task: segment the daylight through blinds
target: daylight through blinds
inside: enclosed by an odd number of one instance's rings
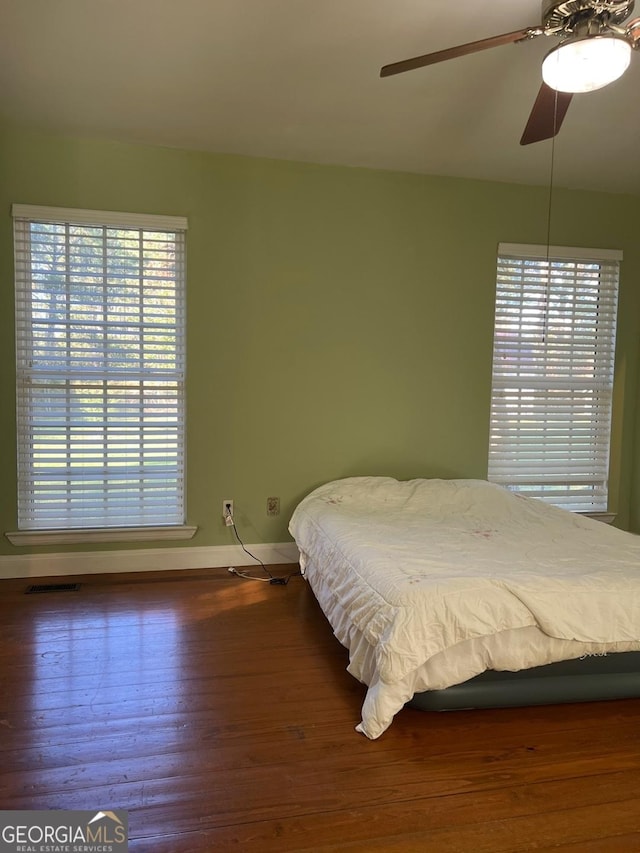
[[[184,520],[184,229],[187,223],[175,218],[78,211],[15,206],[14,211],[16,285],[18,465],[18,519],[20,529],[97,528],[183,524]]]
[[[606,511],[618,284],[619,253],[576,250],[552,251],[549,256],[533,247],[501,247],[498,256],[489,461],[489,479],[523,493],[575,511]]]

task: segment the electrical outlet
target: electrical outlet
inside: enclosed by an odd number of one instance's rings
[[[280,511],[280,501],[279,497],[267,497],[267,516],[275,516],[279,515]]]
[[[227,526],[231,526],[228,521],[229,516],[233,517],[234,511],[234,503],[232,498],[223,500],[222,519]]]

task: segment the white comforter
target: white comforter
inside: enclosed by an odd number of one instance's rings
[[[382,733],[415,689],[443,688],[489,668],[517,669],[586,654],[640,649],[640,538],[597,522],[512,493],[496,485],[476,480],[415,480],[403,482],[384,477],[361,477],[331,482],[315,490],[300,503],[291,519],[290,530],[301,552],[301,565],[339,639],[351,652],[350,671],[370,686],[358,730],[373,738]],[[434,682],[429,684],[429,664],[462,651],[470,666],[453,666],[450,678],[443,681],[441,665]],[[509,655],[491,659],[496,637],[508,639]],[[513,660],[517,637],[526,638],[521,661]],[[532,653],[531,637],[541,634],[541,654]]]

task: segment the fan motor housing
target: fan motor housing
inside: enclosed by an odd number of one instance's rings
[[[599,21],[604,27],[608,24],[618,25],[627,19],[634,7],[634,0],[542,0],[542,25],[546,33],[554,33],[569,32],[578,24],[586,20]]]

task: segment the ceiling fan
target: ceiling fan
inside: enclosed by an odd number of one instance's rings
[[[380,76],[385,77],[499,46],[513,43],[529,41],[540,36],[555,36],[562,40],[545,57],[542,68],[543,81],[520,142],[525,145],[553,137],[558,133],[574,93],[592,91],[612,82],[623,74],[629,64],[632,49],[640,49],[640,18],[627,21],[634,8],[634,0],[543,0],[541,24],[382,66]]]

